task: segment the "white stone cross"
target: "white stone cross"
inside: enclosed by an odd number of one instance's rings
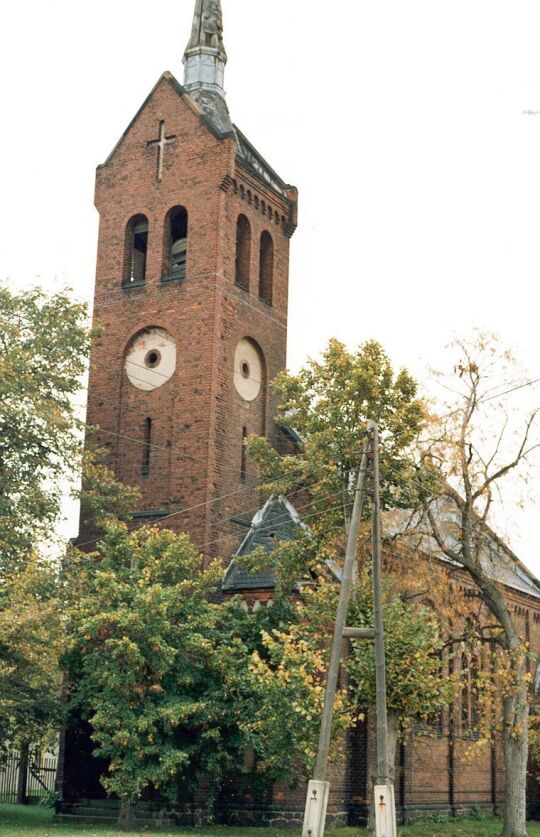
[[[156,145],[158,153],[157,156],[157,182],[162,181],[164,156],[166,145],[173,143],[177,135],[165,136],[165,121],[160,119],[159,126],[159,136],[156,140],[147,141],[147,148]]]

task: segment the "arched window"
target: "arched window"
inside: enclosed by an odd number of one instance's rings
[[[274,244],[271,236],[266,230],[261,234],[260,245],[259,282],[259,298],[270,305],[272,304],[273,282],[274,260]]]
[[[183,207],[175,207],[168,212],[166,226],[166,239],[165,243],[166,249],[165,279],[184,279],[186,275],[187,249],[188,235],[188,215],[187,210]]]
[[[250,224],[246,216],[242,214],[238,217],[237,226],[236,249],[235,280],[236,284],[249,291],[250,277],[251,239],[251,229]]]
[[[146,271],[148,244],[148,220],[145,215],[140,214],[135,216],[129,221],[126,232],[126,253],[124,285],[132,285],[143,284],[146,279]]]

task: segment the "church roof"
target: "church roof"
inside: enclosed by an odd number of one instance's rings
[[[480,559],[484,571],[494,580],[509,588],[540,600],[540,582],[534,575],[518,558],[510,548],[486,523],[482,523],[482,529],[485,533]],[[452,564],[451,560],[441,552],[434,538],[423,529],[421,515],[411,517],[411,512],[404,510],[392,510],[384,514],[384,528],[387,536],[395,537],[408,531],[414,537],[421,532],[421,542],[420,551],[435,556],[444,563]],[[446,529],[443,533],[451,547],[458,549],[460,545],[451,533],[456,523],[456,511],[447,498],[439,497],[433,500],[432,507],[439,524]]]
[[[285,541],[294,539],[302,525],[297,512],[289,501],[283,497],[269,499],[253,518],[250,530],[233,558],[226,572],[222,588],[224,592],[236,592],[254,589],[272,589],[276,586],[270,559],[268,568],[255,572],[248,571],[237,559],[250,554],[256,549],[261,547],[270,555],[278,541]]]
[[[300,526],[306,528],[292,504],[284,497],[269,499],[253,518],[249,532],[234,556],[226,572],[222,588],[224,592],[237,592],[255,589],[272,589],[276,586],[270,558],[266,569],[251,573],[237,559],[261,547],[270,555],[277,541],[287,541],[296,537]],[[481,559],[484,569],[492,578],[510,589],[540,599],[540,581],[525,566],[512,551],[485,523],[486,540]],[[408,528],[411,521],[410,512],[395,510],[384,514],[386,535],[394,536]],[[421,548],[421,552],[435,555],[442,561],[448,564],[448,560],[439,550],[433,538],[424,534]],[[437,515],[441,521],[449,518],[452,512],[440,497],[436,502]],[[328,568],[338,582],[341,578],[341,565],[330,561]]]
[[[237,157],[243,164],[249,168],[261,179],[284,197],[290,200],[290,194],[291,186],[285,183],[239,129],[235,124],[233,127],[237,145]]]

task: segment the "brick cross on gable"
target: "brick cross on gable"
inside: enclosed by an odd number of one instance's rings
[[[173,143],[177,135],[165,136],[165,121],[160,119],[159,126],[159,136],[156,140],[147,141],[147,147],[157,146],[157,176],[156,178],[159,183],[162,179],[165,149],[167,145]]]

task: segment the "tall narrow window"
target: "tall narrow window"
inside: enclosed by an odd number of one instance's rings
[[[245,215],[240,215],[237,222],[236,252],[235,275],[235,283],[246,290],[249,290],[250,278],[251,238],[251,228],[248,220]]]
[[[272,304],[274,261],[274,244],[271,236],[266,230],[261,234],[260,247],[259,284],[259,298],[270,305]]]
[[[146,279],[146,271],[148,244],[148,219],[143,215],[137,215],[132,218],[128,225],[126,239],[127,248],[126,268],[124,280],[124,285],[143,284]]]
[[[477,656],[473,656],[471,659],[470,668],[470,722],[472,730],[477,730],[480,720],[480,714],[479,695],[478,691],[479,687],[479,661]]]
[[[175,207],[168,213],[166,225],[166,257],[165,278],[172,279],[184,279],[186,275],[187,249],[188,237],[188,215],[187,210],[183,207]]]
[[[150,472],[151,451],[152,441],[152,418],[147,418],[144,423],[144,442],[142,463],[142,467],[141,471],[143,476],[147,476]]]
[[[470,735],[476,732],[480,719],[480,712],[478,688],[479,688],[479,658],[475,654],[468,656],[463,653],[462,658],[461,715],[462,717],[462,731]]]
[[[469,661],[466,655],[464,653],[461,658],[461,724],[463,732],[469,730],[469,692],[470,678]]]
[[[241,483],[245,483],[247,478],[247,463],[246,454],[245,441],[247,437],[247,428],[243,426],[242,441],[241,455],[240,478]]]

